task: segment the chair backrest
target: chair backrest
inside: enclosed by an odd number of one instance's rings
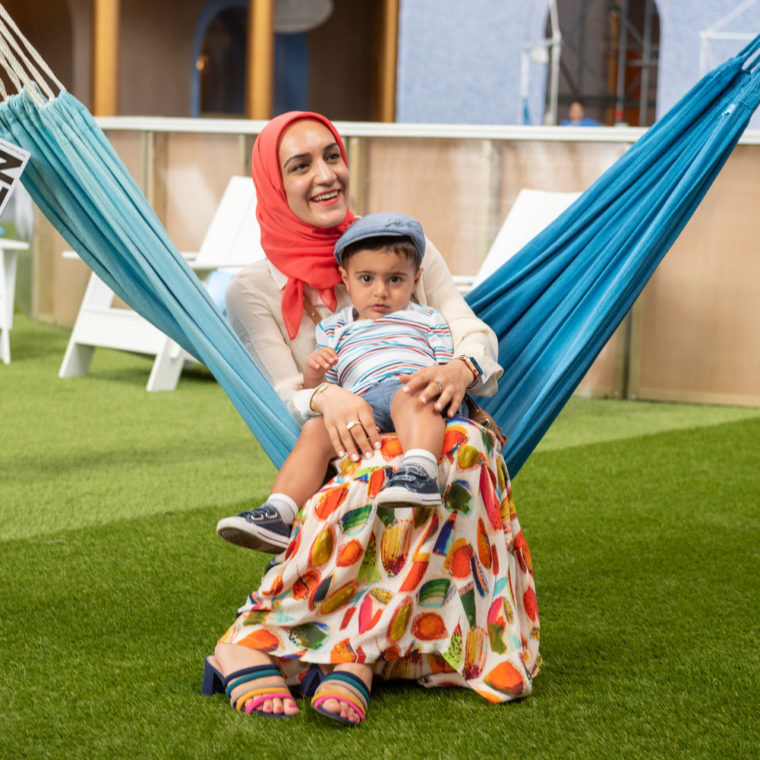
[[[211,222],[194,263],[196,267],[209,269],[226,267],[239,269],[265,256],[260,241],[260,230],[256,217],[256,195],[252,178],[243,176],[233,176],[230,180]]]
[[[473,287],[483,281],[523,247],[555,219],[579,197],[580,193],[557,192],[521,189],[510,211],[478,271],[474,279]]]

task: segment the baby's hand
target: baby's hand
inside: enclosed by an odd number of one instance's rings
[[[318,383],[323,380],[326,372],[337,363],[338,359],[334,349],[326,347],[321,347],[314,350],[307,359],[304,369],[304,382],[306,386],[309,383]]]

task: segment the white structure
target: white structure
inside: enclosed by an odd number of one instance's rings
[[[516,199],[477,273],[471,276],[453,276],[460,292],[465,294],[483,281],[514,255],[559,216],[579,197],[581,193],[558,192],[521,189]]]
[[[722,59],[714,54],[712,43],[720,41],[736,42],[740,45],[749,43],[758,33],[757,28],[742,28],[743,14],[757,4],[759,0],[745,0],[735,7],[728,13],[699,33],[700,43],[699,52],[700,76],[703,76],[720,63]]]
[[[114,292],[92,272],[59,373],[61,379],[87,374],[96,346],[156,356],[147,385],[149,391],[174,390],[186,362],[198,361],[141,316],[132,310],[113,306]],[[249,177],[233,177],[227,187],[197,255],[186,254],[189,265],[205,283],[213,271],[235,272],[265,255],[260,243],[260,232],[255,212],[256,201],[254,185]],[[77,256],[68,251],[65,256]]]
[[[6,364],[10,364],[10,343],[9,334],[13,324],[13,317],[15,293],[15,286],[17,263],[17,251],[28,249],[28,244],[24,242],[4,239],[0,239],[0,261],[2,265],[0,272],[0,358]]]

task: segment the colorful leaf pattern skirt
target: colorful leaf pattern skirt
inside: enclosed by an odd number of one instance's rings
[[[401,450],[395,435],[383,435],[382,448],[366,461],[339,460],[339,473],[303,505],[286,550],[272,561],[258,589],[249,596],[238,617],[220,641],[265,651],[277,658],[288,683],[295,686],[311,663],[373,663],[376,676],[419,680],[425,686],[468,686],[493,703],[528,696],[539,667],[539,619],[530,553],[522,533],[512,499],[510,482],[499,444],[490,432],[465,419],[455,418],[447,424],[439,471],[444,507],[433,509],[376,509],[372,501],[400,459]]]

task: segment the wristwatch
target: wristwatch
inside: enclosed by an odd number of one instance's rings
[[[463,361],[473,375],[473,381],[467,387],[471,387],[477,383],[483,374],[482,369],[474,357],[463,355],[458,355],[453,358]]]

